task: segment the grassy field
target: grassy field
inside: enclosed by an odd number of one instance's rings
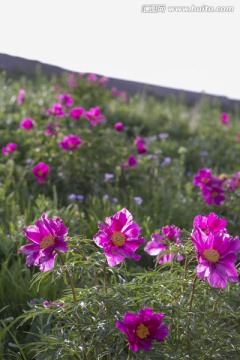
[[[23,77],[18,80],[7,79],[3,73],[0,78],[0,143],[2,149],[0,169],[0,353],[3,359],[117,359],[236,359],[240,356],[239,283],[228,276],[228,286],[213,285],[195,275],[198,262],[192,232],[194,219],[197,215],[206,216],[211,213],[227,221],[227,231],[238,243],[239,228],[240,164],[239,160],[240,142],[240,117],[239,112],[223,113],[220,103],[210,104],[204,98],[192,108],[171,97],[162,102],[153,97],[127,96],[104,86],[104,80],[89,78],[83,75],[74,78],[67,75],[49,80],[42,76],[33,81]],[[51,218],[60,217],[68,230],[68,252],[57,253],[54,268],[43,273],[38,266],[26,266],[26,256],[17,250],[29,243],[22,227],[33,225],[45,212]],[[102,248],[92,239],[99,230],[98,223],[124,209],[128,209],[145,240],[135,252],[142,257],[137,262],[130,256],[116,266],[109,266]],[[116,321],[122,320],[126,312],[137,314],[141,308],[150,308],[166,315],[164,322],[168,327],[168,334],[162,343],[154,341],[149,352],[142,346],[136,351],[130,348],[125,336],[116,326]],[[165,254],[180,252],[181,261],[158,263],[159,258],[151,256],[144,249],[152,239],[152,234],[167,226],[174,225],[181,230],[181,245],[169,244],[170,238],[165,239]],[[212,182],[196,184],[196,176],[201,169],[208,169]],[[137,338],[144,342],[151,337],[147,331]],[[225,197],[218,202],[218,193]],[[39,163],[44,163],[45,168],[38,168]],[[215,260],[208,261],[215,267]],[[75,108],[82,109],[74,112],[70,112]],[[234,255],[240,250],[237,245]],[[52,303],[45,307],[45,301]]]

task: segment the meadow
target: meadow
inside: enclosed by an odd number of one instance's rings
[[[239,227],[240,167],[240,110],[225,112],[220,102],[210,103],[206,97],[193,106],[187,106],[184,100],[168,99],[160,101],[150,95],[131,96],[115,88],[109,89],[105,86],[108,79],[91,74],[63,74],[61,78],[48,79],[42,75],[33,80],[23,77],[11,80],[3,72],[0,76],[0,143],[1,149],[0,180],[0,355],[2,359],[46,360],[55,359],[103,360],[140,359],[190,359],[194,360],[221,359],[236,359],[240,357],[240,290],[238,281],[240,252]]]

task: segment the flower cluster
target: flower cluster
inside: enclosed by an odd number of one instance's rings
[[[199,186],[203,197],[205,198],[205,203],[210,204],[214,204],[218,206],[224,201],[225,201],[225,190],[223,189],[224,179],[217,177],[212,174],[212,170],[207,168],[203,168],[199,170],[198,174],[194,176],[193,183],[195,186]]]
[[[17,148],[17,144],[13,143],[9,143],[4,147],[2,149],[2,153],[7,154],[9,154],[15,152]]]
[[[199,278],[203,280],[207,280],[212,287],[220,288],[224,289],[227,285],[228,281],[233,282],[238,282],[238,274],[235,265],[237,258],[237,254],[240,250],[240,240],[238,237],[234,238],[227,233],[225,220],[220,218],[213,213],[212,213],[207,216],[197,216],[194,220],[191,238],[197,254],[197,259],[199,263],[196,269],[196,273]]]

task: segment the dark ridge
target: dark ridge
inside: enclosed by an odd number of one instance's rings
[[[115,86],[120,90],[126,91],[128,95],[140,94],[144,96],[147,95],[152,95],[159,99],[163,100],[167,98],[172,97],[178,100],[183,100],[188,105],[193,106],[205,98],[211,105],[218,104],[223,111],[232,111],[240,113],[240,100],[235,99],[231,99],[225,96],[220,96],[208,94],[203,92],[201,93],[184,90],[180,89],[176,89],[147,84],[134,81],[123,80],[114,78],[110,78],[107,87],[111,88]],[[30,60],[15,56],[4,54],[0,54],[0,71],[5,71],[7,75],[14,78],[18,78],[22,76],[33,77],[39,72],[48,77],[56,76],[60,76],[65,73],[73,73],[78,74],[76,72],[64,69],[60,67],[47,64],[34,60]],[[97,74],[99,76],[103,76],[98,74]]]

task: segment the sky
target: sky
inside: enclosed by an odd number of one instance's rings
[[[120,0],[2,0],[0,4],[0,53],[18,56],[59,66],[72,71],[94,73],[120,79],[137,81],[150,84],[185,90],[189,90],[224,96],[234,99],[240,99],[240,54],[239,45],[240,23],[240,0],[232,0]],[[220,5],[222,11],[206,11],[212,5],[214,10]],[[225,6],[233,6],[233,11],[223,11]],[[185,11],[176,11],[174,6],[185,7]],[[191,8],[191,12],[186,10],[186,6]],[[202,11],[196,11],[197,7],[201,7]],[[153,4],[162,6],[148,7]]]

